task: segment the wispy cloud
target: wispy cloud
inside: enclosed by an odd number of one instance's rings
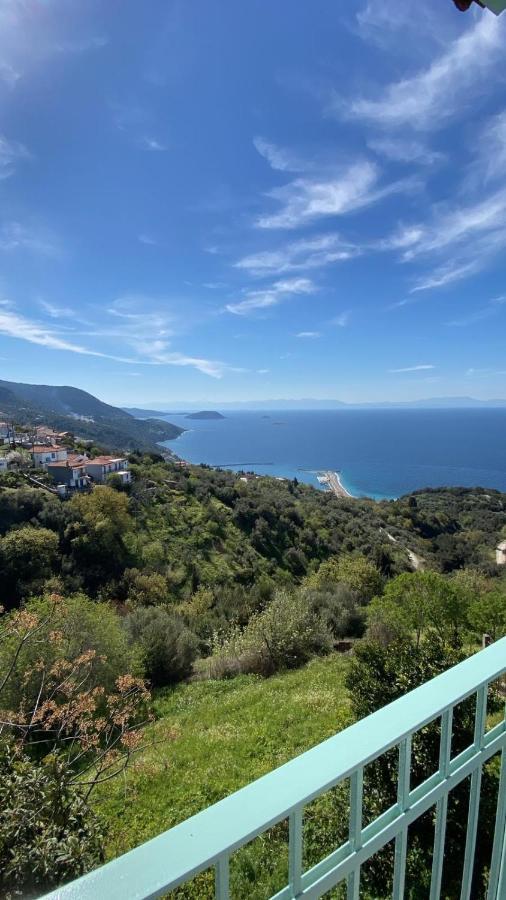
[[[440,152],[433,150],[420,140],[392,137],[379,137],[368,140],[368,147],[372,150],[390,161],[409,164],[416,163],[423,165],[432,165],[444,159],[444,154]]]
[[[62,307],[41,299],[40,306],[49,317],[53,319],[68,318],[75,318],[75,309],[68,307]]]
[[[138,237],[139,242],[145,245],[150,246],[157,246],[158,244],[157,240],[150,235],[145,233],[140,233]]]
[[[429,66],[411,77],[402,79],[389,85],[376,99],[359,98],[346,103],[340,98],[335,98],[334,110],[348,116],[385,127],[409,126],[416,130],[432,130],[445,123],[459,112],[466,109],[472,96],[484,91],[496,81],[489,73],[497,74],[497,67],[503,58],[506,27],[504,21],[491,15],[482,15],[470,27],[433,60]]]
[[[302,331],[295,334],[295,338],[309,339],[313,339],[321,337],[321,332],[315,331]]]
[[[238,315],[247,315],[257,310],[269,308],[278,304],[288,297],[295,295],[313,294],[317,288],[310,279],[302,278],[280,280],[269,287],[259,290],[250,290],[246,292],[244,299],[227,305],[226,310],[231,313]]]
[[[377,166],[370,161],[362,160],[351,164],[348,168],[333,176],[326,176],[320,179],[299,178],[270,192],[266,195],[279,202],[281,209],[276,213],[263,215],[256,222],[257,227],[264,229],[291,229],[308,224],[322,218],[342,215],[370,205],[392,193],[407,190],[414,182],[400,181],[381,187],[378,184],[380,172]]]
[[[448,322],[449,326],[463,327],[468,326],[495,316],[506,306],[506,295],[502,295],[488,300],[488,303],[478,309],[474,312],[460,318]]]
[[[298,172],[302,172],[311,167],[310,164],[298,157],[291,151],[285,148],[279,147],[261,137],[254,137],[253,143],[258,153],[268,162],[272,169],[279,171]]]
[[[68,338],[67,333],[63,338],[59,331],[47,323],[33,320],[16,312],[8,302],[1,302],[0,307],[0,334],[53,350],[62,351],[135,365],[191,367],[214,378],[221,378],[225,373],[242,371],[221,362],[170,350],[168,341],[160,338],[144,339],[140,338],[137,342],[129,339],[133,334],[133,330],[142,330],[141,315],[136,320],[133,316],[126,327],[117,331],[115,337],[123,340],[124,345],[131,348],[133,355],[107,352],[89,347]],[[106,329],[81,333],[90,336],[94,334],[103,338],[108,336]]]
[[[140,140],[140,144],[145,149],[149,151],[156,152],[163,152],[167,150],[167,146],[163,143],[157,139],[151,136],[143,136]]]
[[[247,271],[249,274],[261,276],[275,274],[279,275],[289,272],[321,268],[334,263],[347,260],[359,254],[361,250],[352,244],[346,242],[336,233],[327,233],[311,238],[296,241],[274,250],[263,251],[243,257],[234,264],[235,268]]]
[[[34,253],[53,258],[59,258],[62,254],[62,248],[60,243],[54,235],[49,234],[46,229],[30,227],[24,225],[18,222],[10,222],[3,224],[0,228],[0,250],[6,252],[11,252],[21,250],[27,250]]]
[[[330,322],[331,325],[337,326],[342,328],[348,326],[350,319],[350,311],[344,311],[331,319]]]
[[[19,160],[26,159],[31,157],[26,147],[21,143],[7,139],[5,136],[0,136],[0,180],[11,176],[15,170],[16,165]]]
[[[421,365],[417,365],[399,368],[387,370],[391,374],[409,373],[431,370],[436,368],[433,364],[422,364]]]

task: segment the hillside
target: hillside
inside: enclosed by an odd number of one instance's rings
[[[159,442],[177,437],[183,431],[179,427],[167,422],[153,418],[140,420],[121,409],[107,404],[85,391],[69,386],[39,385],[0,381],[0,417],[24,425],[34,425],[42,422],[56,429],[76,432],[81,436],[95,441],[105,448],[121,450],[157,450]]]

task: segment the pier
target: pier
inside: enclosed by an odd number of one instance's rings
[[[332,471],[317,472],[317,478],[320,484],[325,485],[328,491],[333,492],[335,496],[341,498],[352,499],[353,495],[349,493],[343,485],[337,472]]]

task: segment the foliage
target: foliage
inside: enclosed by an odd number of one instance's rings
[[[433,635],[419,642],[405,636],[390,643],[386,653],[383,644],[370,640],[358,644],[345,680],[350,693],[353,712],[358,719],[364,717],[436,676],[463,659],[463,651],[452,648]],[[443,896],[453,900],[459,896],[462,865],[462,851],[466,838],[468,786],[464,781],[450,792],[448,804],[448,823],[446,839]],[[412,886],[408,896],[421,899],[428,896],[434,835],[434,812],[420,818],[411,826],[407,862],[408,880]],[[364,817],[369,820],[397,803],[397,755],[392,750],[367,767],[364,776]],[[478,896],[478,885],[488,863],[494,827],[497,777],[493,769],[485,767],[481,787],[480,841],[475,856],[476,891],[472,896]],[[411,752],[411,786],[418,785],[439,769],[440,724],[438,719],[414,735]],[[364,888],[374,896],[391,895],[393,864],[393,848],[389,844],[384,852],[373,857],[363,872]],[[468,699],[454,709],[452,728],[452,753],[453,757],[472,744],[474,737],[474,702]]]
[[[270,675],[283,669],[295,668],[306,662],[314,655],[329,652],[331,645],[330,635],[322,620],[313,611],[302,593],[292,595],[281,591],[263,612],[253,614],[243,632],[237,629],[217,646],[211,657],[201,662],[198,667],[199,674],[209,677],[222,677],[240,673],[252,673]]]
[[[135,609],[125,620],[125,628],[130,642],[139,647],[145,674],[153,686],[164,686],[183,679],[190,674],[192,665],[197,653],[198,642],[196,637],[185,625],[181,617],[175,613],[162,608],[151,607]]]
[[[98,790],[99,811],[107,823],[106,851],[110,859],[153,837],[308,749],[351,723],[349,697],[342,680],[350,660],[347,656],[335,653],[310,661],[306,666],[264,679],[254,675],[243,675],[223,681],[199,681],[158,692],[155,700],[156,720],[152,728],[153,739],[128,771],[124,784],[116,781]],[[281,826],[268,831],[232,858],[231,893],[233,897],[260,900],[275,893],[286,881],[286,829]],[[308,808],[313,824],[311,842],[314,863],[335,837],[335,821],[331,807],[325,805],[314,811]],[[195,900],[212,900],[214,893],[213,872],[208,871],[177,891],[177,897]]]
[[[44,579],[49,577],[53,569],[58,548],[58,537],[54,532],[46,528],[36,527],[27,525],[8,532],[0,541],[0,579],[7,598],[18,598],[26,592],[34,592],[41,589]]]
[[[128,606],[133,608],[141,606],[153,606],[166,604],[169,601],[167,581],[164,576],[157,572],[148,573],[135,568],[126,569],[122,581],[122,585],[125,595],[125,599]]]
[[[414,632],[416,636],[416,645],[419,645],[423,633],[427,630],[433,631],[439,640],[458,646],[467,627],[469,596],[458,581],[448,579],[436,572],[405,573],[390,581],[386,586],[383,596],[374,600],[369,609],[369,619],[372,624],[381,624],[398,636],[407,636]]]
[[[103,858],[103,835],[100,823],[82,795],[71,787],[71,775],[68,763],[58,756],[50,755],[37,765],[24,753],[7,743],[0,747],[0,806],[2,813],[0,820],[0,896],[23,896],[48,889],[66,880],[78,877],[101,862]]]
[[[52,628],[61,599],[55,596],[49,609],[42,604],[14,612],[0,620],[0,802],[2,809],[0,828],[0,882],[6,896],[40,887],[49,887],[64,879],[80,874],[101,858],[101,835],[87,801],[97,785],[108,782],[125,769],[134,753],[139,749],[149,696],[142,681],[128,674],[118,675],[112,690],[107,692],[103,684],[97,683],[96,651],[88,647],[78,654],[70,639]]]
[[[477,597],[471,603],[469,609],[469,621],[472,629],[480,636],[486,633],[489,634],[494,641],[502,637],[506,634],[506,590],[504,589],[494,590]]]
[[[323,562],[315,573],[305,578],[304,585],[310,588],[318,590],[324,590],[341,583],[347,585],[355,594],[358,600],[363,603],[368,603],[373,597],[382,592],[383,580],[375,564],[371,562],[362,555],[344,555],[339,557],[334,557]]]

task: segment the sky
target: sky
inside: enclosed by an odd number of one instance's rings
[[[331,398],[347,401],[404,400],[438,396],[506,397],[506,17],[478,9],[462,15],[449,0],[366,0],[295,2],[291,0],[107,0],[0,0],[0,377],[8,380],[80,386],[109,402],[126,405],[170,405],[171,401]]]

